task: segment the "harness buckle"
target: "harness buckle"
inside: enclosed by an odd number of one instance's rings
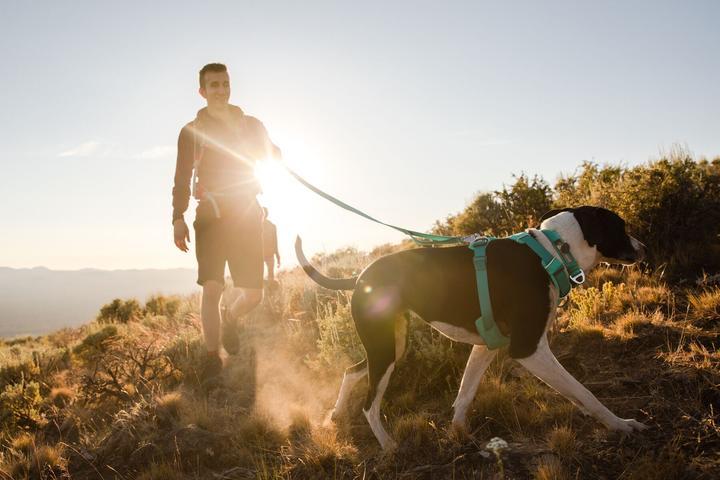
[[[483,236],[479,233],[474,233],[467,236],[461,238],[461,240],[465,243],[469,244],[473,244],[476,240],[482,237]]]
[[[585,282],[586,278],[585,273],[582,269],[579,269],[579,272],[575,275],[569,275],[570,279],[577,285],[579,285]]]
[[[478,236],[478,237],[474,239],[471,243],[471,247],[480,246],[480,247],[489,245],[490,239],[491,238],[484,236]]]

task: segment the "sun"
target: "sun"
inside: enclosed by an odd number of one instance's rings
[[[280,162],[274,161],[264,161],[256,163],[255,176],[260,184],[262,191],[258,198],[260,204],[268,209],[270,220],[275,223],[282,234],[278,234],[279,245],[281,250],[285,249],[287,254],[287,249],[291,248],[289,235],[294,235],[297,231],[300,212],[304,211],[304,206],[312,194],[303,190],[302,186],[288,173]],[[283,246],[283,242],[288,244]]]
[[[281,192],[287,192],[291,179],[280,163],[275,161],[263,161],[257,163],[255,167],[255,176],[259,181],[263,191],[263,194],[274,198],[283,196]]]
[[[270,160],[257,162],[254,169],[255,176],[260,184],[262,191],[258,198],[259,203],[268,209],[268,218],[277,226],[279,248],[283,258],[283,265],[288,266],[294,264],[294,243],[295,235],[305,229],[311,228],[318,219],[310,213],[316,211],[318,199],[316,195],[296,180],[286,169],[285,165],[301,174],[313,182],[323,185],[331,183],[326,171],[319,167],[323,165],[315,157],[294,145],[283,150],[283,161]]]

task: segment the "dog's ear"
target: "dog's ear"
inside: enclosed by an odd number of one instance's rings
[[[542,216],[538,222],[538,226],[535,228],[539,228],[540,224],[546,219],[556,215],[562,212],[569,211],[573,211],[573,208],[564,208],[560,209],[553,209],[549,211],[542,215]]]
[[[591,206],[583,206],[574,210],[573,213],[582,231],[586,241],[591,246],[597,246],[601,241],[603,237],[603,224],[602,219],[603,209]]]

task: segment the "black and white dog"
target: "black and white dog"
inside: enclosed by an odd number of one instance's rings
[[[484,373],[497,351],[488,349],[476,331],[475,320],[481,315],[472,252],[467,246],[405,250],[380,258],[367,267],[359,276],[347,279],[334,279],[324,276],[308,263],[299,236],[296,243],[297,257],[305,272],[316,282],[327,289],[354,290],[351,303],[353,319],[367,355],[366,359],[346,370],[335,407],[334,416],[345,407],[352,388],[367,375],[369,380],[369,388],[363,410],[373,432],[384,449],[394,447],[394,442],[381,423],[380,405],[396,362],[404,354],[406,338],[406,322],[402,313],[410,309],[451,340],[473,344],[454,405],[453,427],[464,432],[467,412]],[[532,373],[610,429],[628,432],[647,428],[637,420],[618,418],[589,391],[563,368],[550,350],[546,334],[555,317],[559,299],[557,290],[551,282],[538,257],[529,247],[508,239],[498,239],[487,247],[487,265],[490,294],[495,318],[501,331],[510,337],[509,354]],[[597,207],[583,206],[548,212],[541,220],[541,228],[555,230],[569,246],[580,267],[587,273],[600,262],[630,264],[644,259],[645,246],[625,232],[625,221],[612,211]],[[528,230],[548,251],[555,252],[547,238],[537,228]]]

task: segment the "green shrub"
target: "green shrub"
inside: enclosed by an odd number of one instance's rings
[[[675,277],[720,267],[720,255],[718,251],[720,228],[720,159],[695,161],[685,152],[677,149],[668,156],[657,161],[631,168],[611,166],[600,167],[586,161],[577,174],[561,178],[556,185],[556,206],[562,207],[588,204],[606,207],[616,212],[626,220],[631,232],[648,246],[649,263],[657,267],[665,267],[668,274]]]
[[[115,299],[110,303],[102,307],[96,319],[98,323],[126,323],[137,320],[142,316],[142,309],[136,299],[125,300]]]
[[[157,316],[164,316],[169,318],[173,318],[179,310],[181,305],[181,299],[178,297],[167,297],[160,295],[154,295],[146,301],[144,310],[146,314]]]
[[[502,190],[491,193],[479,193],[463,212],[449,216],[443,221],[436,222],[434,232],[447,235],[468,235],[474,233],[480,233],[497,236],[502,236],[511,234],[529,227],[536,226],[541,216],[550,209],[552,202],[552,189],[544,180],[536,175],[531,179],[522,173],[510,187],[504,186]]]
[[[40,412],[40,406],[42,402],[42,398],[40,394],[40,385],[35,381],[26,382],[23,378],[20,382],[6,386],[0,395],[0,427],[12,429],[17,427],[34,428],[43,421]]]
[[[348,359],[352,361],[358,361],[364,358],[364,352],[359,338],[357,334],[350,310],[350,306],[347,301],[343,301],[334,306],[328,305],[323,307],[317,318],[317,323],[319,334],[317,341],[317,355],[309,361],[312,366],[320,369],[338,365],[340,359]]]
[[[87,360],[91,358],[95,355],[104,352],[109,344],[118,334],[117,326],[109,325],[103,328],[99,331],[88,335],[73,349],[73,353]]]
[[[530,178],[523,174],[517,177],[514,184],[500,191],[479,193],[463,211],[436,223],[434,232],[447,235],[465,235],[478,232],[498,236],[514,233],[535,225],[542,214],[552,206],[559,208],[583,205],[595,205],[613,210],[626,220],[630,232],[648,246],[648,263],[674,279],[720,268],[720,159],[695,161],[691,155],[681,149],[675,149],[659,160],[629,168],[621,166],[606,165],[601,167],[594,163],[586,162],[573,174],[561,176],[552,190],[545,181],[537,176]]]

